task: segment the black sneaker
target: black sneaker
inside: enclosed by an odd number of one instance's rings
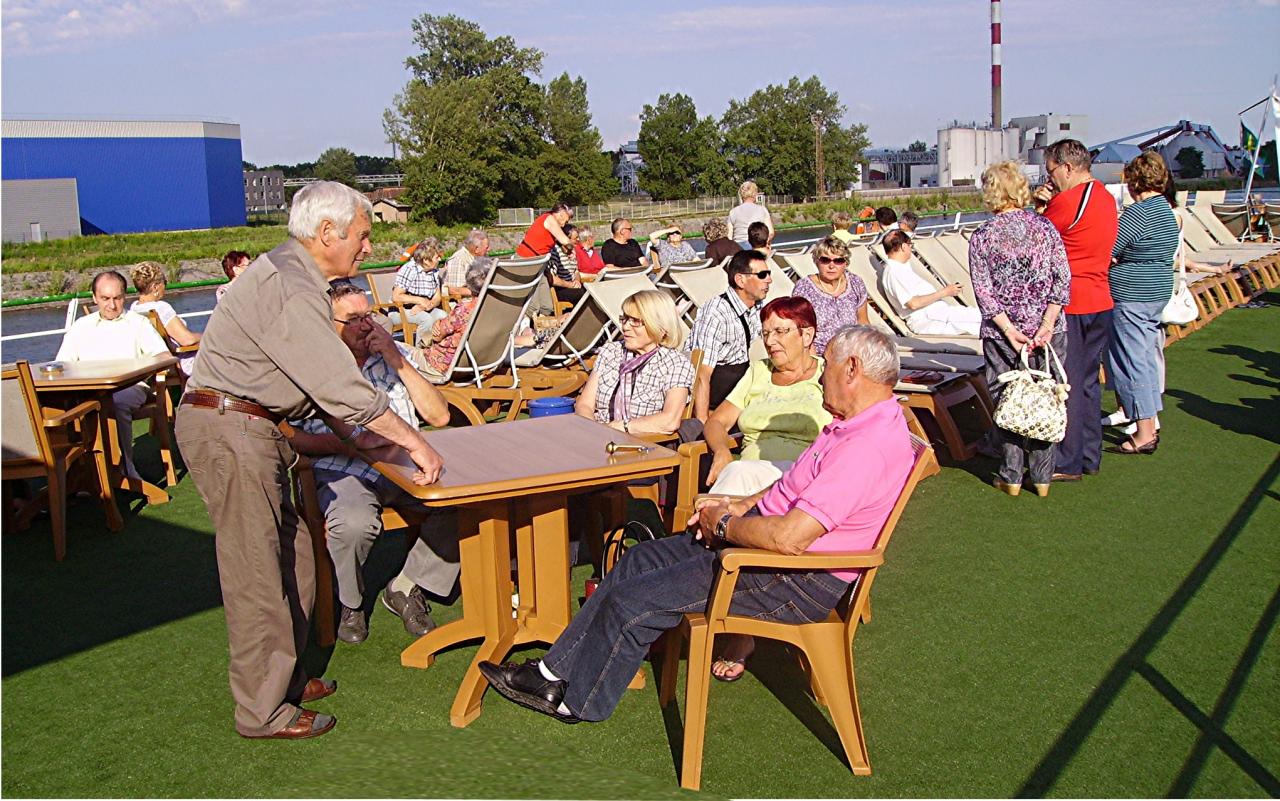
[[[568,724],[579,723],[581,719],[571,714],[563,714],[559,710],[567,686],[564,680],[549,681],[539,670],[539,660],[528,660],[522,665],[507,663],[500,665],[485,661],[479,663],[478,668],[492,687],[505,698],[527,708],[535,710]]]
[[[382,594],[382,603],[389,610],[400,617],[406,631],[412,635],[420,637],[435,629],[438,626],[430,614],[430,607],[421,588],[416,585],[408,594],[395,591],[390,582]]]
[[[361,609],[351,609],[342,604],[340,619],[336,634],[337,638],[349,644],[358,644],[364,641],[368,635],[368,627],[366,619]]]

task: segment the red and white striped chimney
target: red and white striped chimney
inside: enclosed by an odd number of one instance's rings
[[[992,127],[999,130],[1002,126],[1001,67],[1001,9],[1000,0],[992,0],[990,13],[991,17],[991,90],[992,116]]]

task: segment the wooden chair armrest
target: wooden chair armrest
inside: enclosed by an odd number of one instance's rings
[[[669,434],[655,433],[633,433],[629,435],[648,442],[656,444],[664,444],[678,439],[678,432],[674,432]]]
[[[761,549],[743,548],[727,548],[720,552],[720,564],[725,571],[736,571],[744,567],[758,567],[780,569],[815,570],[828,570],[880,567],[884,560],[883,552],[877,551],[829,552],[789,555]]]
[[[174,349],[174,354],[179,356],[198,352],[199,346],[199,342],[190,345],[178,346]]]
[[[48,428],[61,427],[80,419],[93,412],[97,411],[101,408],[99,402],[95,400],[87,400],[70,409],[51,417],[46,417],[43,421],[43,427]]]

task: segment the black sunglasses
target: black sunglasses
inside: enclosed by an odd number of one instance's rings
[[[747,275],[752,275],[761,280],[771,276],[771,271],[767,269],[766,270],[756,271],[743,271],[738,274]]]

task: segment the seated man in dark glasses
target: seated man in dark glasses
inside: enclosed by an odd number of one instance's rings
[[[702,360],[694,385],[694,417],[702,423],[733,389],[749,368],[751,344],[761,336],[760,311],[771,284],[771,274],[766,256],[755,250],[745,250],[734,254],[725,267],[730,288],[701,307],[685,349],[690,352],[696,348],[702,350]]]

